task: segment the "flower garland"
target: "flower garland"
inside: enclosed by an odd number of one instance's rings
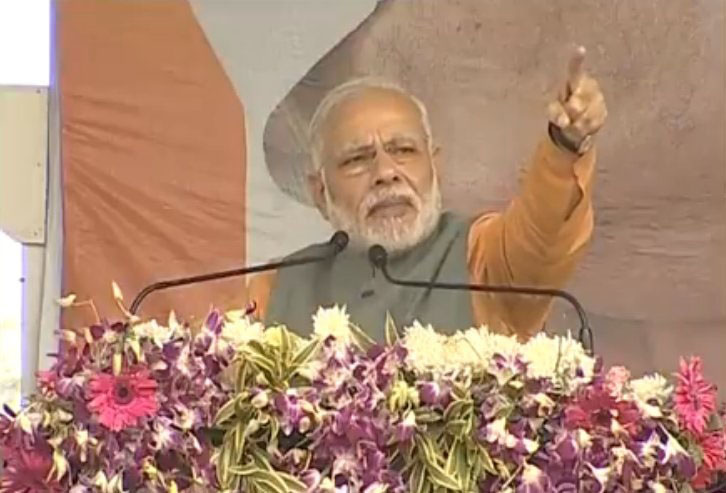
[[[6,406],[0,417],[0,449],[4,463],[0,483],[1,492],[103,492],[142,491],[153,492],[186,490],[199,486],[217,489],[216,471],[211,459],[213,448],[207,431],[217,410],[231,397],[230,386],[224,383],[223,373],[235,351],[221,336],[224,319],[214,312],[207,319],[201,330],[194,332],[171,316],[167,327],[152,321],[133,325],[129,330],[125,324],[103,322],[80,331],[62,331],[62,348],[51,368],[38,374],[38,390],[18,413]],[[118,350],[123,340],[123,351]]]
[[[316,313],[313,338],[301,340],[282,327],[246,329],[240,333],[256,335],[238,345],[236,395],[220,411],[215,422],[226,434],[216,457],[220,484],[229,491],[330,492],[432,492],[436,491],[528,493],[549,492],[690,491],[714,483],[716,472],[726,470],[726,445],[721,413],[716,412],[716,388],[704,380],[699,358],[683,359],[675,388],[660,374],[632,380],[627,370],[617,366],[607,371],[572,338],[539,335],[524,344],[481,328],[445,336],[417,323],[405,330],[401,339],[389,319],[387,326],[387,346],[377,345],[349,321],[344,309],[336,307]]]
[[[128,323],[101,323],[83,330],[62,332],[63,346],[51,370],[38,373],[38,390],[18,413],[6,407],[0,418],[0,452],[5,463],[0,478],[0,492],[50,491],[91,492],[221,491],[326,493],[466,492],[541,493],[712,490],[718,474],[726,471],[726,438],[723,421],[726,409],[717,407],[716,387],[704,379],[699,358],[682,359],[675,382],[657,374],[634,379],[624,367],[605,368],[574,339],[540,334],[525,343],[479,328],[444,337],[429,326],[415,324],[400,333],[389,319],[386,324],[387,344],[376,344],[351,322],[344,308],[320,309],[313,319],[313,336],[301,339],[284,327],[265,327],[242,313],[211,313],[198,331],[176,321],[172,314],[167,326],[139,321],[126,312]]]

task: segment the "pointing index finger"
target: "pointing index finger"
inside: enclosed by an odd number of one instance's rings
[[[578,46],[571,58],[568,67],[568,78],[567,82],[568,96],[578,91],[578,89],[585,75],[584,65],[586,53],[584,46]]]

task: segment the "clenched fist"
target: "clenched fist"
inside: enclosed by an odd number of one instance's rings
[[[607,116],[607,109],[605,104],[604,97],[596,80],[588,76],[584,69],[584,63],[586,51],[584,47],[578,47],[569,63],[567,80],[557,99],[548,105],[549,122],[554,126],[550,128],[552,138],[561,146],[578,153],[585,153],[592,145],[594,136],[602,127]]]

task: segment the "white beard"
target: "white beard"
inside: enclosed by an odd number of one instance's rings
[[[325,189],[326,204],[330,223],[337,230],[345,231],[350,236],[351,246],[364,249],[377,244],[382,246],[390,253],[398,253],[411,249],[430,236],[438,224],[442,210],[442,202],[437,178],[435,175],[429,191],[420,197],[407,185],[397,185],[371,192],[364,198],[356,214],[350,214],[334,203],[326,184]],[[368,217],[368,212],[383,199],[391,197],[405,197],[411,202],[416,210],[416,218],[408,220],[396,217],[378,219],[373,222]]]

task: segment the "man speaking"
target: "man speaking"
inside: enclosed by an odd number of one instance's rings
[[[313,315],[319,306],[346,305],[352,321],[367,331],[372,338],[383,341],[385,313],[389,312],[400,327],[416,320],[446,332],[485,324],[493,331],[527,338],[542,328],[552,302],[548,299],[506,294],[490,294],[402,287],[391,284],[381,275],[375,276],[367,255],[368,248],[378,243],[390,253],[388,267],[393,276],[402,279],[561,288],[570,278],[593,230],[591,187],[595,158],[592,140],[605,121],[607,111],[599,85],[584,72],[585,48],[579,48],[570,60],[567,77],[556,100],[548,106],[549,128],[536,150],[520,192],[505,211],[466,219],[442,210],[439,182],[438,150],[433,140],[426,108],[415,96],[392,84],[366,79],[350,81],[330,91],[319,105],[309,125],[310,151],[314,167],[309,176],[310,192],[320,213],[337,230],[344,230],[350,237],[350,247],[328,261],[285,269],[252,278],[248,292],[266,323],[282,323],[303,334],[310,330]],[[293,254],[292,258],[313,252],[315,245]]]

